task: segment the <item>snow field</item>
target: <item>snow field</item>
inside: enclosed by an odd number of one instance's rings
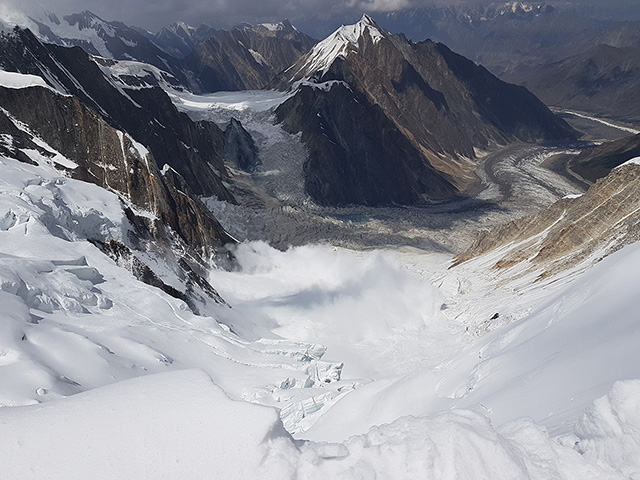
[[[631,478],[638,473],[635,457],[640,439],[637,421],[640,381],[617,383],[608,396],[598,399],[584,415],[577,435],[559,440],[552,439],[543,428],[526,419],[511,422],[496,430],[483,415],[467,410],[456,410],[423,417],[403,417],[390,424],[373,427],[367,434],[352,437],[341,443],[295,442],[282,427],[275,410],[231,400],[200,370],[184,370],[137,378],[40,405],[0,409],[0,424],[4,433],[0,438],[0,469],[7,478],[38,479],[48,478],[95,479],[165,478],[218,479],[251,478],[272,479],[375,478],[402,479],[426,478],[451,479],[467,478],[508,479],[616,479]]]
[[[220,308],[215,316],[239,334],[210,318],[193,316],[182,303],[138,282],[84,240],[89,235],[122,235],[126,228],[118,197],[97,187],[67,179],[47,165],[33,166],[3,158],[0,202],[2,219],[0,366],[1,471],[14,478],[123,478],[218,478],[548,478],[630,478],[637,472],[639,382],[617,383],[609,395],[588,407],[594,398],[607,392],[615,380],[638,377],[634,313],[635,283],[640,247],[633,244],[573,279],[533,288],[527,280],[518,304],[535,307],[529,315],[478,337],[463,332],[483,312],[501,311],[512,299],[503,288],[488,296],[492,279],[470,274],[478,264],[446,271],[447,258],[412,252],[353,252],[328,246],[307,246],[280,252],[263,243],[240,244],[235,252],[242,272],[212,272],[211,280],[234,308]],[[433,288],[431,279],[439,277],[443,286],[468,280],[463,289]],[[236,400],[243,399],[280,408],[281,421],[275,409],[230,400],[211,381]],[[297,436],[315,441],[293,441],[280,422]],[[465,295],[478,305],[467,311]],[[457,312],[457,322],[445,316]]]

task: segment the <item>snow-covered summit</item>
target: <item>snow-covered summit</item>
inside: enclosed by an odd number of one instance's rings
[[[334,34],[337,38],[357,46],[360,38],[366,34],[370,36],[374,43],[376,43],[384,37],[384,32],[370,16],[364,13],[360,21],[353,25],[345,26],[340,27]]]
[[[356,24],[350,25],[343,25],[327,38],[319,43],[307,54],[305,59],[301,66],[293,65],[294,77],[307,76],[320,71],[324,74],[338,57],[345,57],[351,52],[359,50],[364,43],[362,40],[368,37],[374,45],[389,34],[379,27],[370,15],[364,14],[360,20]]]

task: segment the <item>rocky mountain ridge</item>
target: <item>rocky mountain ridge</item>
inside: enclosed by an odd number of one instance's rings
[[[151,32],[143,32],[153,43],[171,55],[177,58],[183,58],[188,55],[195,49],[196,45],[204,41],[217,32],[217,29],[205,24],[194,27],[184,22],[177,22],[169,26],[163,28],[153,35]]]
[[[466,252],[457,258],[457,264],[492,251],[499,253],[499,258],[491,268],[508,271],[514,266],[514,275],[523,275],[529,272],[537,272],[540,278],[552,277],[556,273],[580,266],[587,266],[618,250],[624,246],[640,240],[640,165],[631,160],[615,168],[606,176],[598,180],[584,195],[568,197],[560,200],[538,214],[518,219],[501,226],[481,231],[474,243]]]
[[[583,151],[574,157],[569,161],[568,168],[582,178],[588,181],[593,182],[609,174],[613,169],[630,160],[636,157],[640,157],[640,134],[623,138],[613,142],[605,142]]]
[[[415,44],[381,29],[370,16],[365,15],[356,25],[342,27],[301,58],[279,77],[280,88],[296,84],[299,91],[276,111],[277,118],[292,132],[302,131],[302,137],[310,151],[310,160],[306,166],[308,191],[317,202],[329,204],[361,203],[365,204],[414,203],[451,198],[472,183],[476,150],[513,141],[555,140],[575,137],[576,133],[563,121],[556,117],[526,89],[502,82],[481,67],[451,51],[443,45],[428,41]],[[352,168],[353,175],[369,171],[361,165],[353,167],[339,159],[344,156],[379,165],[390,159],[410,158],[413,166],[396,166],[392,177],[386,175],[384,181],[395,185],[381,188],[376,185],[379,177],[361,181],[360,194],[352,195],[354,182],[348,181],[336,188],[348,193],[334,193],[336,179],[349,177],[341,173]],[[383,137],[386,145],[396,145],[402,154],[392,152],[383,145],[369,147]],[[339,174],[329,173],[328,164],[339,170]],[[415,181],[407,182],[405,172],[410,172]],[[404,196],[395,196],[392,191],[404,190]],[[363,137],[373,143],[361,144]],[[367,119],[377,119],[369,124]]]
[[[640,107],[637,101],[637,93],[640,86],[640,47],[617,47],[606,44],[600,44],[589,50],[553,63],[520,68],[507,75],[508,79],[526,86],[549,105],[580,111],[587,111],[594,115],[620,118],[633,122],[640,122]]]
[[[207,25],[193,27],[181,21],[162,29],[156,34],[115,21],[109,22],[87,10],[60,18],[54,14],[47,12],[35,17],[27,17],[19,26],[24,29],[31,29],[41,42],[65,46],[79,46],[89,54],[112,60],[135,61],[151,65],[172,75],[184,87],[198,92],[205,91],[256,89],[263,88],[275,75],[286,68],[316,43],[314,39],[300,32],[287,20],[276,24],[240,25],[230,30],[219,30]]]
[[[40,43],[29,30],[16,29],[13,33],[2,37],[3,53],[0,57],[0,64],[5,70],[41,76],[60,92],[74,95],[103,116],[113,126],[128,132],[138,141],[150,149],[160,169],[167,163],[188,181],[195,193],[213,195],[233,201],[232,197],[223,184],[226,173],[222,156],[223,144],[223,133],[215,124],[208,122],[193,122],[185,115],[178,112],[164,91],[157,87],[143,88],[122,88],[113,84],[93,59],[80,48],[70,48]]]
[[[192,52],[184,58],[184,65],[199,82],[203,91],[236,90],[250,90],[261,89],[270,84],[274,77],[287,68],[316,43],[314,39],[300,32],[287,21],[267,26],[261,24],[256,26],[241,25],[230,30],[218,30],[204,41],[196,45]]]
[[[41,42],[65,46],[79,46],[89,54],[117,60],[134,60],[148,64],[167,71],[181,80],[179,81],[185,84],[189,81],[182,71],[180,63],[176,58],[160,49],[145,35],[138,30],[123,23],[115,21],[109,22],[104,20],[90,11],[86,10],[59,18],[55,14],[47,12],[38,17],[32,17],[21,27],[31,29]]]

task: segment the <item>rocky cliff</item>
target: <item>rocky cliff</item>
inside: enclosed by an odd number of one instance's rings
[[[70,48],[41,43],[29,30],[16,29],[12,33],[0,37],[0,66],[6,70],[41,76],[54,88],[77,97],[97,112],[113,127],[127,132],[138,141],[149,148],[159,168],[168,165],[183,176],[195,193],[201,195],[213,195],[225,200],[234,201],[223,182],[228,178],[223,159],[223,132],[212,122],[194,122],[185,114],[179,112],[164,91],[157,87],[143,88],[137,87],[127,88],[114,82],[88,54],[78,47]]]
[[[181,237],[182,241],[205,259],[215,254],[215,250],[232,240],[212,215],[193,193],[183,178],[169,167],[160,172],[151,152],[127,134],[112,127],[99,115],[74,97],[59,95],[48,89],[40,87],[17,89],[0,87],[0,105],[3,110],[3,131],[23,142],[25,148],[33,148],[32,141],[29,136],[17,129],[11,119],[15,119],[28,127],[31,132],[56,150],[40,152],[46,157],[55,158],[55,151],[77,164],[76,168],[66,169],[72,177],[93,183],[119,193],[130,208],[150,212],[151,217],[139,217],[133,223],[139,226],[140,239],[153,238],[166,244],[170,243],[171,230]],[[20,151],[17,144],[13,151]]]
[[[363,205],[416,204],[452,198],[458,191],[445,175],[437,171],[426,161],[424,156],[378,106],[370,104],[364,95],[355,93],[345,82],[328,82],[324,84],[300,86],[297,94],[276,110],[277,119],[291,132],[302,132],[301,138],[309,151],[309,159],[304,163],[305,190],[320,205],[339,205],[356,204]]]
[[[562,199],[536,215],[522,218],[493,229],[482,231],[469,250],[458,258],[458,263],[494,250],[499,258],[492,267],[496,269],[506,269],[517,266],[521,272],[534,271],[545,277],[582,264],[595,262],[626,245],[640,240],[640,164],[629,162],[614,169],[605,177],[599,180],[582,196]]]
[[[224,131],[224,139],[225,159],[229,162],[235,163],[240,169],[250,173],[254,171],[261,162],[258,156],[258,149],[253,138],[237,119],[232,118]]]

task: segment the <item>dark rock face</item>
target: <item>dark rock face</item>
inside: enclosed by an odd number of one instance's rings
[[[129,89],[122,93],[107,79],[97,64],[80,48],[68,48],[40,43],[28,30],[17,29],[11,34],[0,38],[0,64],[6,70],[39,75],[54,87],[74,95],[101,115],[111,126],[128,132],[139,142],[149,147],[160,169],[167,164],[183,176],[197,195],[215,195],[224,200],[235,201],[222,182],[228,178],[223,159],[223,132],[212,122],[192,122],[186,114],[179,113],[166,94],[159,88]]]
[[[612,169],[633,158],[640,157],[640,134],[623,138],[613,142],[607,142],[588,150],[584,151],[572,159],[569,164],[569,168],[583,178],[594,183],[598,179],[604,177],[610,173]]]
[[[289,66],[310,49],[316,42],[311,38],[294,29],[289,22],[280,24],[282,28],[274,30],[259,26],[255,27],[248,26],[235,28],[229,31],[217,31],[205,41],[197,45],[193,52],[184,59],[184,65],[198,81],[203,91],[260,89],[266,87],[276,75]]]
[[[295,96],[280,106],[276,112],[277,117],[290,132],[302,131],[302,139],[309,151],[309,159],[304,166],[306,191],[320,205],[336,205],[359,204],[366,205],[413,204],[449,198],[457,191],[444,177],[434,170],[415,147],[385,115],[379,107],[370,104],[360,95],[356,95],[344,84],[337,83],[326,90],[311,86],[303,86]]]
[[[525,89],[501,81],[479,66],[439,44],[428,41],[415,44],[409,42],[402,36],[394,36],[380,29],[370,17],[365,16],[357,25],[342,28],[317,46],[280,76],[280,87],[286,87],[296,82],[315,84],[316,88],[302,88],[278,109],[277,116],[291,131],[303,131],[303,139],[309,148],[310,158],[306,172],[313,176],[320,171],[314,164],[339,170],[323,174],[342,181],[342,191],[356,184],[366,184],[365,190],[380,192],[365,200],[366,204],[402,203],[409,204],[451,197],[468,185],[473,177],[475,149],[515,141],[557,140],[577,137],[576,133],[561,119],[552,114],[539,100]],[[308,192],[321,204],[343,204],[350,195],[359,204],[363,196],[346,192],[339,195],[328,193],[327,181],[307,181]],[[395,185],[405,185],[405,192],[394,194],[387,188],[372,187],[377,183],[390,185],[390,178],[368,178],[372,174],[388,176],[389,168],[370,168],[382,158],[394,162]],[[343,140],[335,142],[340,148],[327,144],[326,138]],[[323,115],[324,123],[311,119]],[[356,176],[349,182],[347,170]],[[345,87],[332,87],[340,81]],[[352,117],[347,121],[347,109]],[[340,99],[328,101],[333,96]],[[341,102],[345,105],[330,105]]]
[[[552,114],[543,103],[524,87],[503,82],[482,67],[455,53],[442,44],[437,44],[437,49],[451,71],[461,82],[468,91],[474,104],[472,108],[479,113],[484,123],[497,130],[509,138],[516,138],[523,141],[576,139],[577,135],[563,120]]]
[[[164,174],[160,172],[151,154],[129,136],[111,127],[96,112],[86,107],[78,98],[62,96],[42,87],[22,89],[0,88],[0,105],[15,118],[25,124],[49,145],[77,164],[77,168],[68,172],[74,177],[118,192],[126,202],[134,205],[155,215],[157,220],[132,216],[131,223],[137,227],[138,240],[153,239],[168,246],[172,243],[171,235],[177,234],[183,243],[192,248],[194,253],[204,258],[215,255],[216,249],[233,241],[199,199],[195,196],[182,177],[169,169]],[[53,157],[53,152],[43,152],[48,156]],[[8,123],[5,116],[0,125]]]
[[[171,55],[177,58],[183,58],[187,56],[195,49],[196,45],[206,40],[217,32],[215,28],[203,24],[197,27],[192,27],[182,22],[178,22],[162,29],[154,35],[148,37],[153,43]]]
[[[257,154],[258,150],[252,137],[244,128],[241,123],[233,117],[224,132],[224,137],[225,143],[224,148],[226,161],[235,163],[241,169],[250,173],[255,171],[256,167],[262,163]]]

